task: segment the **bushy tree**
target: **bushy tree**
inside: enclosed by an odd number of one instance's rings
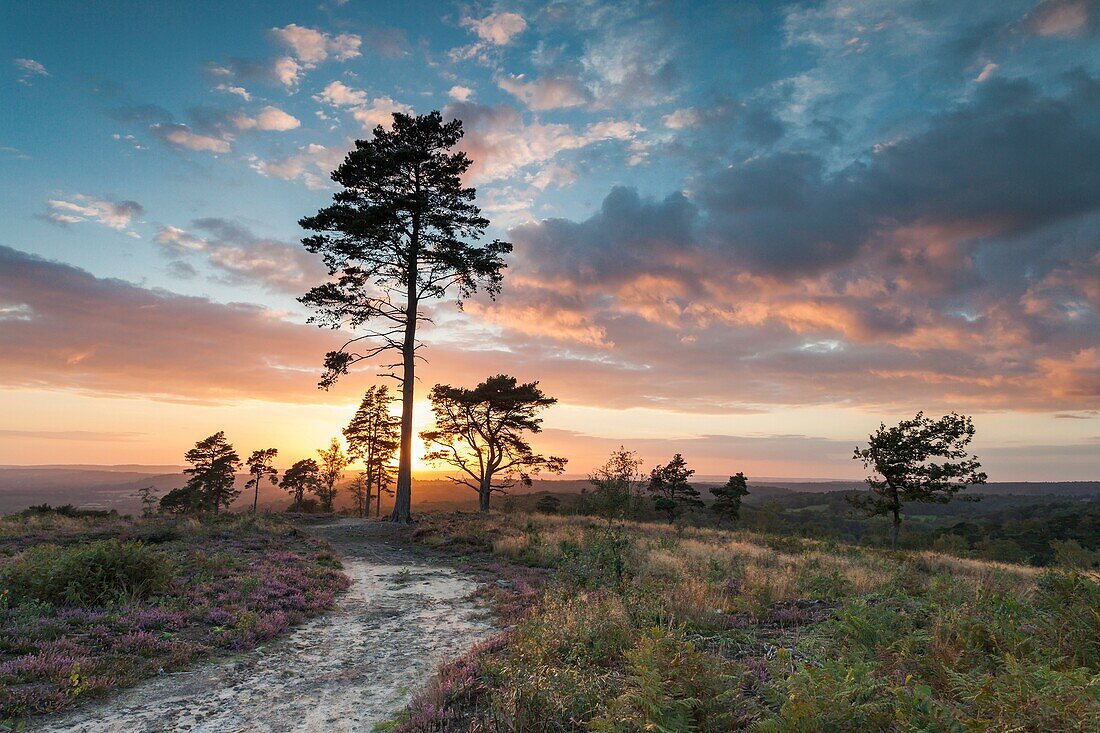
[[[348,445],[348,453],[351,458],[362,462],[364,467],[365,497],[363,505],[368,511],[372,494],[377,497],[376,514],[380,514],[380,501],[382,493],[393,494],[392,487],[395,477],[393,459],[398,451],[400,422],[389,413],[394,399],[386,386],[382,385],[368,389],[351,421],[343,432]]]
[[[254,500],[252,509],[253,513],[257,513],[258,501],[258,490],[259,486],[265,478],[273,485],[278,485],[278,471],[272,464],[279,451],[274,448],[255,450],[246,461],[250,477],[245,486],[246,490],[250,488],[254,489]]]
[[[310,320],[322,327],[362,329],[362,333],[326,355],[320,386],[327,389],[354,364],[390,351],[399,352],[399,361],[386,366],[400,369],[401,396],[400,455],[393,521],[408,522],[411,517],[412,424],[418,325],[427,319],[420,311],[421,301],[440,298],[453,291],[460,302],[482,286],[492,298],[500,292],[504,257],[513,247],[503,241],[480,242],[489,223],[475,204],[475,189],[463,185],[462,178],[472,164],[464,152],[451,152],[463,135],[461,121],[444,122],[439,112],[418,116],[395,113],[391,130],[377,125],[370,140],[359,140],[331,177],[340,187],[332,205],[300,221],[301,227],[318,233],[302,240],[307,250],[321,255],[333,279],[312,289],[299,300],[316,311]]]
[[[234,487],[235,475],[241,464],[239,456],[225,438],[224,432],[220,431],[196,443],[195,447],[185,452],[185,460],[193,466],[183,471],[190,476],[185,486],[170,492],[160,501],[161,510],[177,513],[185,513],[208,510],[216,514],[223,508],[228,508],[241,492]]]
[[[546,494],[539,498],[536,504],[536,510],[545,514],[557,514],[559,510],[561,502],[559,498],[551,494]]]
[[[666,513],[670,524],[687,509],[701,508],[705,505],[700,499],[700,492],[689,483],[689,479],[695,473],[694,469],[688,469],[681,454],[677,453],[668,464],[654,468],[650,473],[647,489],[650,493],[655,510]]]
[[[539,390],[537,382],[519,384],[515,377],[497,374],[471,389],[440,384],[433,387],[429,396],[436,426],[420,433],[427,447],[426,460],[450,465],[458,470],[459,475],[447,477],[457,484],[468,486],[478,492],[480,512],[489,511],[491,493],[504,492],[518,481],[526,485],[532,484],[531,476],[544,470],[553,473],[562,473],[567,458],[535,454],[523,434],[541,432],[542,419],[537,415],[558,401]]]
[[[887,427],[884,423],[870,436],[867,448],[856,448],[853,457],[873,472],[866,478],[871,494],[850,498],[851,503],[869,516],[888,515],[891,519],[891,545],[896,548],[903,506],[906,502],[947,503],[960,491],[972,485],[984,484],[987,478],[977,457],[968,455],[967,448],[976,433],[971,417],[952,413],[937,420],[918,412],[915,418],[901,421],[897,426]]]
[[[333,503],[337,493],[337,485],[350,461],[337,438],[333,437],[328,449],[317,449],[320,458],[319,469],[319,481],[314,490],[321,507],[321,511],[328,512],[333,511]]]
[[[610,523],[626,514],[636,493],[644,483],[645,477],[639,470],[642,463],[636,452],[621,447],[613,451],[606,462],[589,475],[588,480],[593,489],[583,489],[585,502],[589,511],[598,516],[605,518]]]
[[[292,495],[293,501],[293,509],[297,511],[301,510],[306,493],[316,493],[320,485],[320,468],[315,459],[310,458],[297,461],[285,471],[281,484],[283,489]]]
[[[730,477],[728,482],[722,486],[710,488],[710,493],[716,498],[710,509],[718,516],[720,522],[739,519],[742,497],[749,495],[747,488],[747,479],[741,471]]]

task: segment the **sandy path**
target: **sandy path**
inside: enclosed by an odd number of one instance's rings
[[[310,528],[310,532],[330,539],[354,583],[333,612],[310,622],[261,649],[195,667],[187,672],[162,675],[111,698],[32,725],[32,730],[97,732],[188,731],[203,733],[302,731],[370,731],[376,723],[386,721],[406,703],[412,691],[424,682],[442,658],[454,658],[491,630],[481,611],[468,597],[476,588],[476,581],[449,568],[432,565],[413,551],[386,540],[396,528],[348,519]]]

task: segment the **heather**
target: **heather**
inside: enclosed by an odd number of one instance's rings
[[[524,587],[522,609],[514,609],[501,636],[440,669],[436,679],[414,700],[398,728],[402,731],[832,731],[1093,731],[1100,728],[1100,589],[1095,575],[952,557],[933,552],[893,551],[749,532],[657,523],[609,522],[587,517],[518,514],[434,516],[416,531],[421,541],[511,568],[510,575],[545,579],[536,594]]]
[[[45,511],[0,519],[0,721],[62,709],[114,688],[131,685],[144,677],[179,668],[211,652],[249,649],[330,608],[348,582],[328,545],[305,536],[282,520],[259,516],[226,516],[214,518],[79,516]]]

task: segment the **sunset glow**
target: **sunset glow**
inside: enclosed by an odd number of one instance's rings
[[[1079,480],[1100,478],[1100,47],[1089,3],[757,3],[519,4],[514,7],[354,2],[236,4],[217,9],[166,3],[134,13],[121,4],[6,3],[0,15],[5,60],[0,82],[0,464],[178,464],[194,441],[221,429],[241,451],[278,445],[280,466],[311,455],[347,424],[364,389],[384,380],[386,358],[357,368],[328,391],[316,389],[323,357],[349,335],[314,327],[296,298],[327,277],[319,258],[303,249],[298,220],[329,204],[336,187],[328,177],[354,143],[399,112],[438,110],[463,122],[472,184],[492,237],[514,243],[498,300],[475,295],[460,312],[449,297],[430,304],[414,414],[417,433],[432,424],[426,394],[435,383],[471,386],[498,372],[536,381],[560,403],[546,412],[539,450],[569,457],[568,475],[584,476],[619,444],[637,449],[649,466],[680,450],[701,475],[861,478],[851,448],[877,426],[917,412],[966,411],[979,427],[973,446],[993,480]],[[414,469],[430,471],[417,441]]]

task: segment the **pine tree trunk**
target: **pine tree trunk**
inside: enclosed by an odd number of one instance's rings
[[[390,521],[406,524],[411,522],[411,468],[413,403],[415,382],[415,361],[418,283],[417,271],[419,222],[414,218],[413,230],[414,234],[409,248],[407,298],[405,316],[406,320],[404,338],[402,346],[403,365],[402,380],[402,411],[401,418],[399,464],[394,507]]]
[[[896,549],[898,540],[901,520],[900,519],[900,512],[895,508],[893,512],[892,524],[891,547],[892,549]]]

